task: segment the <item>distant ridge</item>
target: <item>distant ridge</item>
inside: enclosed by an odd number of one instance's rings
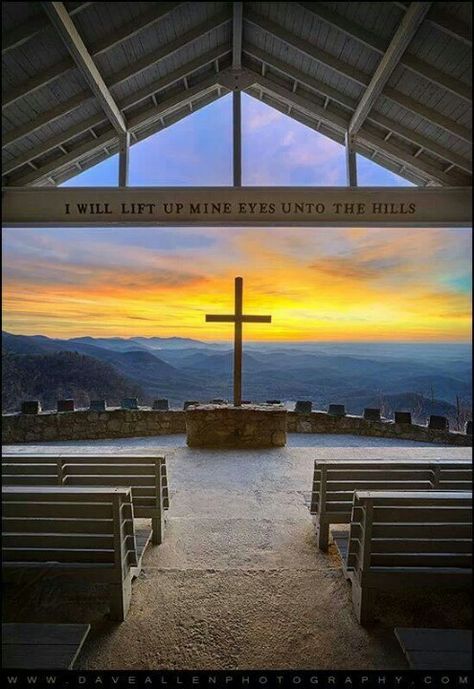
[[[270,399],[313,401],[313,409],[327,409],[329,403],[344,404],[348,413],[361,414],[365,407],[380,407],[382,412],[411,411],[414,419],[424,423],[430,414],[444,414],[459,426],[459,419],[470,418],[472,402],[470,346],[444,344],[438,348],[435,344],[406,346],[384,343],[364,348],[345,344],[330,347],[325,344],[277,345],[244,343],[243,376],[245,398],[255,401]],[[41,335],[27,336],[2,332],[2,350],[16,356],[16,365],[20,365],[20,357],[28,357],[29,374],[34,378],[34,362],[42,370],[45,365],[38,360],[40,356],[74,352],[88,358],[83,364],[92,370],[96,364],[107,364],[117,374],[140,388],[140,404],[149,404],[153,399],[167,398],[172,406],[182,407],[185,400],[207,401],[215,398],[232,399],[233,354],[230,342],[209,344],[192,338],[174,337],[97,338],[88,336],[66,339],[49,338]],[[82,381],[88,381],[83,393],[94,392],[93,377],[82,371]],[[63,366],[64,382],[71,381]]]

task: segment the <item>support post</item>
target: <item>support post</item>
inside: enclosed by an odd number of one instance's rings
[[[243,302],[243,279],[240,277],[235,277],[235,304],[234,351],[234,407],[241,407],[242,368],[242,324]]]
[[[130,132],[127,131],[126,133],[119,136],[119,187],[128,187],[129,165]]]
[[[241,139],[241,94],[240,90],[234,90],[232,96],[233,94],[233,187],[242,187],[242,162]]]
[[[346,168],[347,180],[347,185],[351,187],[357,187],[357,167],[356,154],[354,148],[354,141],[353,137],[346,131],[345,138]]]

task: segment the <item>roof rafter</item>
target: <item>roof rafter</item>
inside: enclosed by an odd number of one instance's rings
[[[123,25],[89,48],[90,55],[94,58],[105,53],[161,20],[182,3],[177,2],[173,3],[159,3],[158,7]],[[68,58],[54,65],[38,75],[24,82],[2,97],[2,109],[6,108],[23,97],[47,85],[68,72],[75,67],[74,61]],[[82,3],[88,5],[92,3]]]
[[[340,74],[360,86],[367,87],[370,82],[370,76],[353,67],[306,41],[299,38],[279,25],[253,12],[247,11],[244,16],[244,21],[249,22],[271,35],[292,48]],[[419,116],[440,127],[449,133],[469,143],[472,143],[472,134],[470,130],[447,117],[430,107],[426,106],[403,93],[387,86],[383,93],[383,97],[388,99],[405,109]]]
[[[14,186],[27,186],[34,183],[38,183],[68,166],[76,163],[84,154],[90,154],[111,144],[117,143],[118,137],[117,131],[112,127],[97,138],[89,141],[74,148],[66,155],[61,156],[56,160],[50,161],[36,170],[14,179]],[[183,88],[183,92],[177,93],[158,104],[158,107],[148,107],[142,112],[129,119],[129,131],[133,132],[147,126],[173,110],[181,108],[193,100],[215,89],[220,78],[220,74],[214,74],[187,90]]]
[[[385,86],[423,20],[430,6],[429,2],[412,2],[401,22],[380,62],[351,119],[348,130],[350,136],[356,135]]]
[[[262,89],[289,105],[316,119],[329,124],[334,129],[338,129],[343,136],[348,126],[349,118],[329,111],[306,97],[293,92],[289,89],[255,72],[255,83]],[[437,181],[444,185],[457,185],[461,182],[466,183],[465,179],[455,175],[448,175],[428,162],[407,152],[370,132],[365,129],[360,129],[358,136],[358,140],[406,165],[408,165],[416,171],[423,171],[432,179]]]
[[[212,63],[217,59],[221,59],[230,53],[230,48],[222,46],[211,51],[189,62],[141,90],[136,91],[117,102],[120,110],[125,110],[171,86],[185,77],[189,76],[198,70]],[[105,122],[107,118],[101,112],[49,139],[45,142],[29,150],[24,154],[8,162],[3,167],[1,174],[5,175],[54,149],[59,147],[67,141],[76,137]]]
[[[51,27],[51,25],[47,18],[42,14],[38,14],[25,22],[15,29],[9,31],[2,35],[2,55],[17,47],[19,47],[45,30]],[[83,2],[77,4],[77,6],[69,11],[69,16],[75,16],[95,3],[91,2]]]
[[[43,2],[42,6],[59,34],[67,49],[76,63],[108,118],[118,133],[124,134],[127,130],[127,125],[112,95],[106,85],[66,9],[63,2]]]
[[[106,79],[106,86],[110,89],[146,70],[156,65],[159,61],[168,57],[183,49],[183,47],[202,37],[211,31],[231,21],[231,17],[227,11],[197,26],[180,37],[170,42],[149,54],[143,58],[112,74]],[[89,91],[84,91],[49,111],[39,114],[34,121],[4,134],[3,141],[4,146],[10,144],[28,135],[44,126],[54,119],[58,118],[81,106],[83,102],[90,98]]]
[[[374,51],[382,55],[386,53],[390,44],[369,31],[363,27],[349,20],[345,17],[319,3],[299,2],[301,6],[319,19],[354,39]],[[406,53],[400,57],[399,64],[417,74],[468,102],[472,102],[472,95],[470,86],[448,75],[413,55]]]
[[[357,101],[327,84],[298,70],[294,67],[247,43],[244,49],[244,53],[259,61],[310,90],[320,94],[341,105],[350,112],[355,112],[357,105]],[[426,150],[455,165],[468,173],[472,173],[472,162],[415,131],[406,127],[400,123],[373,110],[368,113],[367,119],[408,141],[421,147]]]
[[[232,37],[232,65],[234,69],[238,69],[241,67],[242,49],[243,23],[243,2],[233,2],[233,14]]]

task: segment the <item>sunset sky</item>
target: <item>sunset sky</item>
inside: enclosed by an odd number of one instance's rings
[[[470,340],[471,268],[471,231],[467,229],[395,229],[269,228],[194,228],[3,229],[3,329],[14,333],[47,335],[52,337],[95,336],[179,336],[210,340],[231,340],[231,324],[205,324],[204,313],[230,313],[233,305],[233,277],[239,274],[244,278],[244,308],[247,313],[272,314],[273,323],[246,326],[247,340],[366,341],[464,341]],[[243,185],[345,185],[344,148],[247,95],[243,97]],[[129,185],[231,185],[231,100],[228,96],[131,148]],[[116,186],[117,156],[69,181],[66,186]],[[359,185],[410,185],[406,182],[359,156]]]

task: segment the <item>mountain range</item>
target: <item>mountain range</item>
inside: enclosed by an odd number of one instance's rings
[[[469,416],[472,402],[470,346],[461,344],[370,343],[366,345],[346,343],[247,343],[243,355],[244,397],[256,401],[278,399],[289,403],[298,399],[312,400],[315,408],[325,409],[329,403],[344,403],[349,413],[361,413],[366,406],[380,407],[387,417],[395,410],[409,410],[420,420],[433,413],[443,414],[456,421]],[[67,339],[49,338],[41,335],[27,336],[2,332],[4,376],[2,407],[4,411],[16,411],[24,398],[40,399],[44,408],[53,408],[58,397],[75,397],[80,405],[87,405],[90,399],[106,399],[109,404],[119,403],[122,397],[137,396],[142,404],[150,404],[154,398],[167,398],[173,406],[181,407],[185,400],[207,401],[214,398],[232,399],[233,351],[228,345],[176,337],[94,338],[89,336]]]

